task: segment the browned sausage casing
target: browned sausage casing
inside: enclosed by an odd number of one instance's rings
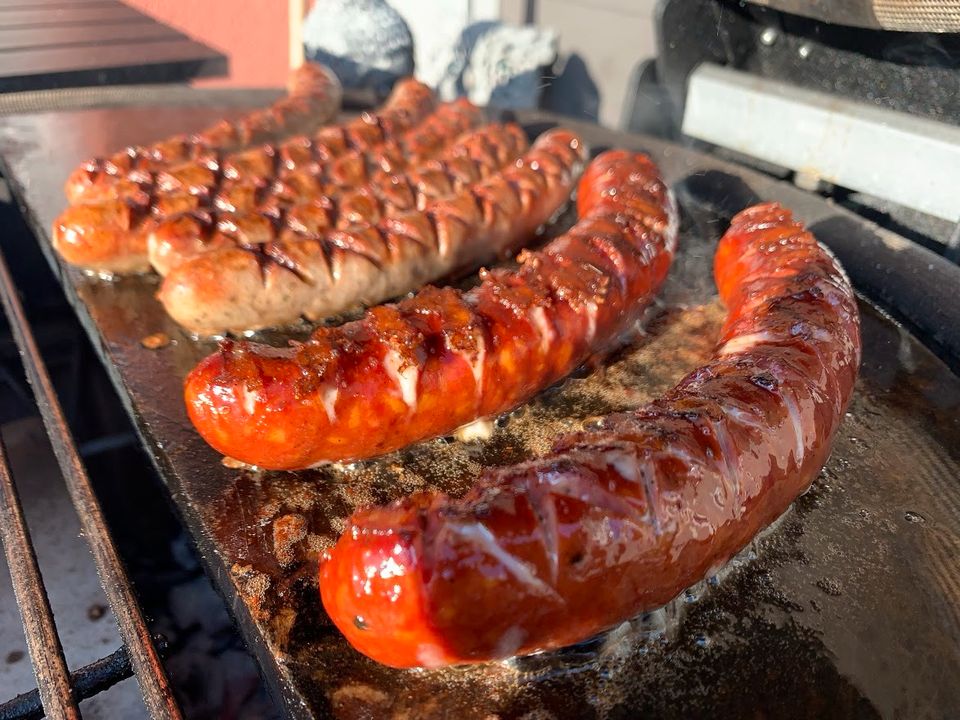
[[[551,455],[515,466],[487,470],[464,499],[426,493],[385,507],[356,513],[320,570],[321,596],[329,616],[357,649],[382,663],[402,667],[472,663],[569,645],[664,603],[726,562],[806,490],[822,468],[853,391],[860,358],[859,315],[853,291],[836,260],[780,206],[767,203],[737,215],[718,248],[715,264],[717,284],[729,312],[714,359],[685,378],[668,395],[634,412],[610,415],[597,430],[561,437]]]
[[[432,91],[422,83],[410,78],[398,82],[383,107],[376,113],[365,113],[342,125],[322,128],[312,136],[295,137],[273,145],[265,145],[229,155],[217,163],[188,163],[159,172],[156,177],[155,195],[186,193],[211,200],[224,185],[247,182],[266,183],[298,170],[316,173],[322,168],[355,151],[362,153],[397,138],[421,122],[437,108],[437,101]]]
[[[253,181],[226,181],[212,203],[218,211],[234,213],[251,212],[257,210],[274,212],[279,209],[321,196],[334,194],[372,182],[377,178],[400,172],[435,155],[461,134],[480,125],[484,120],[484,113],[466,99],[462,98],[442,105],[424,121],[398,137],[393,137],[367,151],[355,150],[338,156],[325,163],[309,164],[305,167],[285,168],[273,182]]]
[[[366,113],[344,125],[322,129],[311,138],[295,138],[278,145],[265,145],[220,159],[197,160],[149,174],[149,180],[128,187],[121,198],[69,207],[55,221],[52,234],[53,246],[67,262],[86,269],[106,273],[134,273],[148,270],[147,235],[152,222],[172,214],[209,207],[222,184],[249,182],[265,184],[294,168],[308,168],[313,171],[352,151],[364,152],[402,134],[421,121],[435,108],[435,99],[430,89],[415,80],[405,80],[398,83],[379,114]]]
[[[154,222],[147,230],[150,265],[162,276],[189,258],[227,247],[260,244],[276,240],[309,237],[328,227],[346,227],[360,222],[375,223],[386,207],[395,212],[418,208],[417,200],[453,194],[449,179],[472,183],[519,155],[525,148],[525,138],[517,129],[491,128],[461,135],[482,120],[481,111],[467,101],[458,101],[443,106],[422,124],[399,139],[365,153],[352,153],[338,159],[355,161],[347,173],[343,163],[330,171],[299,172],[295,181],[289,177],[265,187],[238,185],[220,193],[217,203],[230,211],[197,210],[179,214]],[[441,167],[426,160],[442,150]],[[407,164],[426,163],[403,173],[396,173]]]
[[[129,147],[109,158],[98,158],[85,162],[72,173],[64,187],[69,203],[98,202],[116,198],[145,181],[156,171],[193,160],[210,160],[225,152],[232,152],[261,143],[275,141],[284,135],[310,132],[331,120],[340,110],[342,91],[336,76],[325,66],[313,63],[306,63],[291,74],[287,95],[268,108],[256,110],[236,121],[223,121],[194,135],[177,135],[149,146]]]
[[[416,288],[425,283],[498,257],[531,240],[538,229],[565,204],[583,160],[580,138],[565,130],[552,130],[540,137],[517,163],[449,198],[429,203],[422,211],[410,211],[385,218],[375,225],[360,225],[344,230],[321,230],[315,236],[210,252],[173,268],[163,281],[158,297],[172,317],[185,328],[204,335],[289,324],[304,315],[312,320],[333,316],[361,305],[373,305]]]

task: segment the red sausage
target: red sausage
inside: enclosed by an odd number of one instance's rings
[[[665,603],[727,561],[779,515],[812,483],[824,464],[854,387],[860,359],[859,317],[854,293],[837,261],[779,205],[757,205],[737,216],[720,244],[715,263],[717,285],[730,312],[712,361],[685,377],[668,395],[637,411],[606,416],[598,430],[563,436],[548,456],[511,467],[487,470],[464,499],[424,493],[385,507],[357,512],[319,571],[322,601],[332,620],[357,649],[381,663],[403,667],[473,663],[569,645]]]
[[[187,401],[191,420],[213,447],[244,462],[272,469],[302,468],[321,461],[369,458],[449,432],[480,417],[491,417],[510,409],[571,372],[594,351],[609,344],[637,319],[664,279],[672,259],[676,232],[676,210],[668,191],[646,156],[615,152],[602,155],[589,166],[579,190],[580,220],[571,231],[549,243],[541,252],[521,254],[519,269],[483,273],[481,284],[468,292],[428,288],[397,304],[377,307],[360,320],[335,328],[320,328],[310,341],[285,354],[264,346],[239,345],[206,360],[187,380]]]

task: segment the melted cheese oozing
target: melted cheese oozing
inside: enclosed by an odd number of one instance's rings
[[[596,334],[598,307],[597,302],[590,301],[585,304],[587,321],[588,325],[587,330],[587,339],[588,345],[594,341]]]
[[[477,399],[482,396],[484,380],[484,367],[486,352],[485,340],[481,333],[476,336],[476,353],[471,353],[467,351],[463,351],[459,354],[470,367],[475,381],[475,390]]]
[[[335,407],[339,394],[339,387],[335,384],[330,384],[322,390],[321,400],[329,421],[332,425],[336,419],[336,411]]]
[[[477,440],[487,440],[492,436],[494,427],[493,421],[487,418],[479,418],[472,422],[462,426],[454,432],[454,436],[459,440],[463,442],[471,442]]]
[[[258,400],[259,399],[258,394],[255,390],[250,390],[245,384],[241,389],[241,401],[244,412],[251,416],[255,413]]]
[[[550,350],[556,336],[555,330],[546,315],[544,308],[540,306],[534,306],[530,312],[530,318],[540,337],[540,346],[541,354],[545,356],[549,355]]]
[[[385,354],[383,364],[386,371],[398,387],[402,399],[411,411],[417,407],[419,370],[414,363],[408,363],[396,350],[390,349]]]

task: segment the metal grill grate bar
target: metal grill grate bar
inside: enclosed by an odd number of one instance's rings
[[[70,673],[70,683],[75,699],[82,700],[91,697],[133,675],[126,647],[122,646],[111,654]],[[35,689],[15,697],[0,705],[0,720],[34,720],[44,717],[45,713],[38,691]],[[166,648],[165,640],[158,635],[155,640],[161,656]]]
[[[182,717],[130,583],[108,529],[100,506],[76,448],[60,404],[28,323],[5,259],[0,251],[0,297],[15,340],[23,358],[23,364],[49,438],[98,570],[101,583],[110,604],[129,655],[150,715],[157,720],[178,720]],[[55,691],[41,686],[41,693]]]
[[[15,595],[23,623],[26,642],[37,681],[43,707],[47,716],[56,720],[79,720],[80,712],[72,694],[69,675],[62,647],[57,633],[53,616],[6,454],[4,443],[0,437],[0,531]]]

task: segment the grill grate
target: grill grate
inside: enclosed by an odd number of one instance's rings
[[[4,449],[0,441],[0,528],[38,686],[37,695],[32,698],[30,692],[0,707],[1,718],[36,717],[37,696],[47,717],[70,720],[80,717],[77,701],[122,679],[132,670],[137,677],[149,715],[158,720],[176,720],[182,717],[132,588],[106,524],[20,301],[5,259],[0,252],[0,300],[23,360],[24,369],[83,531],[95,561],[102,586],[116,619],[126,647],[71,676],[68,671],[51,610]]]
[[[125,679],[131,676],[133,672],[128,654],[125,647],[121,647],[112,653],[74,672],[69,674],[69,687],[77,701],[91,697]],[[0,705],[0,720],[31,720],[42,717],[46,714],[39,690],[36,689],[20,695]],[[154,639],[161,656],[166,649],[166,643],[158,637]]]
[[[38,681],[39,696],[48,716],[52,718],[80,718],[79,709],[72,695],[66,662],[56,629],[51,609],[7,459],[2,437],[0,440],[0,530],[16,597],[25,629],[25,638]]]

